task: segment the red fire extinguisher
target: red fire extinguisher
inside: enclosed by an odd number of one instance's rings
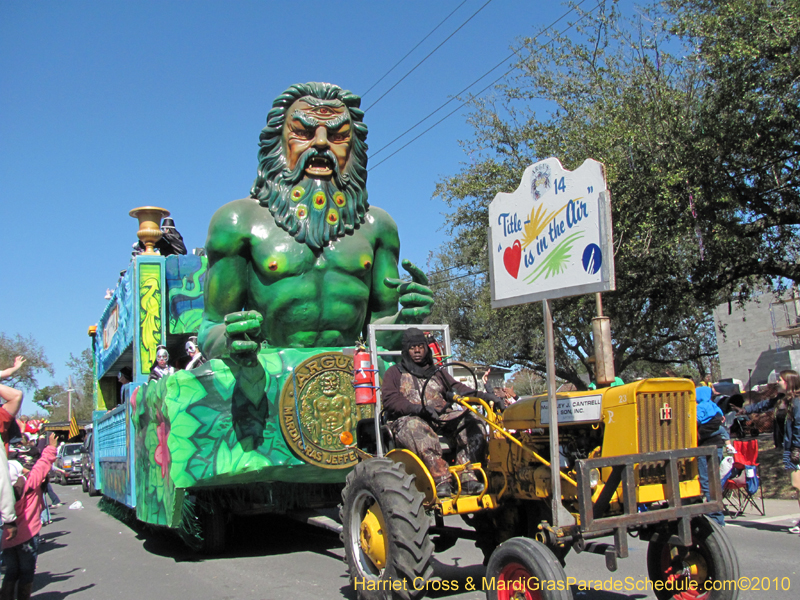
[[[443,353],[440,345],[434,336],[429,333],[426,333],[426,338],[428,345],[431,350],[433,359],[436,365],[441,365],[443,360]]]
[[[369,352],[362,346],[358,346],[354,355],[354,383],[356,404],[372,404],[376,403],[375,384],[375,373],[377,369],[372,366]]]

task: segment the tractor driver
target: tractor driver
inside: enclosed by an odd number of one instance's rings
[[[458,464],[479,462],[483,459],[486,443],[485,431],[478,418],[471,412],[449,405],[447,398],[453,391],[461,395],[477,396],[502,409],[506,406],[503,400],[489,393],[478,392],[457,381],[445,370],[436,371],[431,352],[423,332],[415,327],[405,330],[402,339],[402,357],[398,363],[387,370],[381,387],[383,403],[387,412],[390,429],[398,446],[412,451],[421,459],[431,473],[439,497],[450,496],[452,491],[447,463],[442,457],[443,452],[438,435],[446,437],[457,450],[456,460]],[[460,475],[463,494],[480,494],[485,486],[471,470],[465,470]],[[420,402],[423,385],[430,379],[425,390],[425,402]]]

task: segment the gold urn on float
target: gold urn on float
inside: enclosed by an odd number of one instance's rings
[[[145,250],[143,254],[155,255],[154,246],[162,237],[161,224],[161,219],[170,216],[170,211],[159,207],[146,206],[133,209],[129,214],[130,216],[138,219],[139,223],[139,229],[137,233],[138,238],[145,246]]]

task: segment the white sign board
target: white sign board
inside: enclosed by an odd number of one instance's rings
[[[610,197],[606,189],[604,165],[589,158],[576,171],[566,171],[557,158],[549,158],[526,168],[517,191],[498,194],[489,206],[489,226],[490,272],[493,308],[615,289],[610,206]]]
[[[601,417],[602,401],[602,395],[593,395],[568,398],[562,398],[557,401],[558,413],[558,422],[563,423],[592,421],[599,421]],[[550,424],[549,400],[542,400],[541,405],[541,424]]]

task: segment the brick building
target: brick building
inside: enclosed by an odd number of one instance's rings
[[[740,307],[733,303],[720,305],[714,310],[721,374],[719,379],[739,379],[748,387],[766,383],[771,370],[800,369],[800,298],[795,294],[778,299],[771,294],[760,294]]]

